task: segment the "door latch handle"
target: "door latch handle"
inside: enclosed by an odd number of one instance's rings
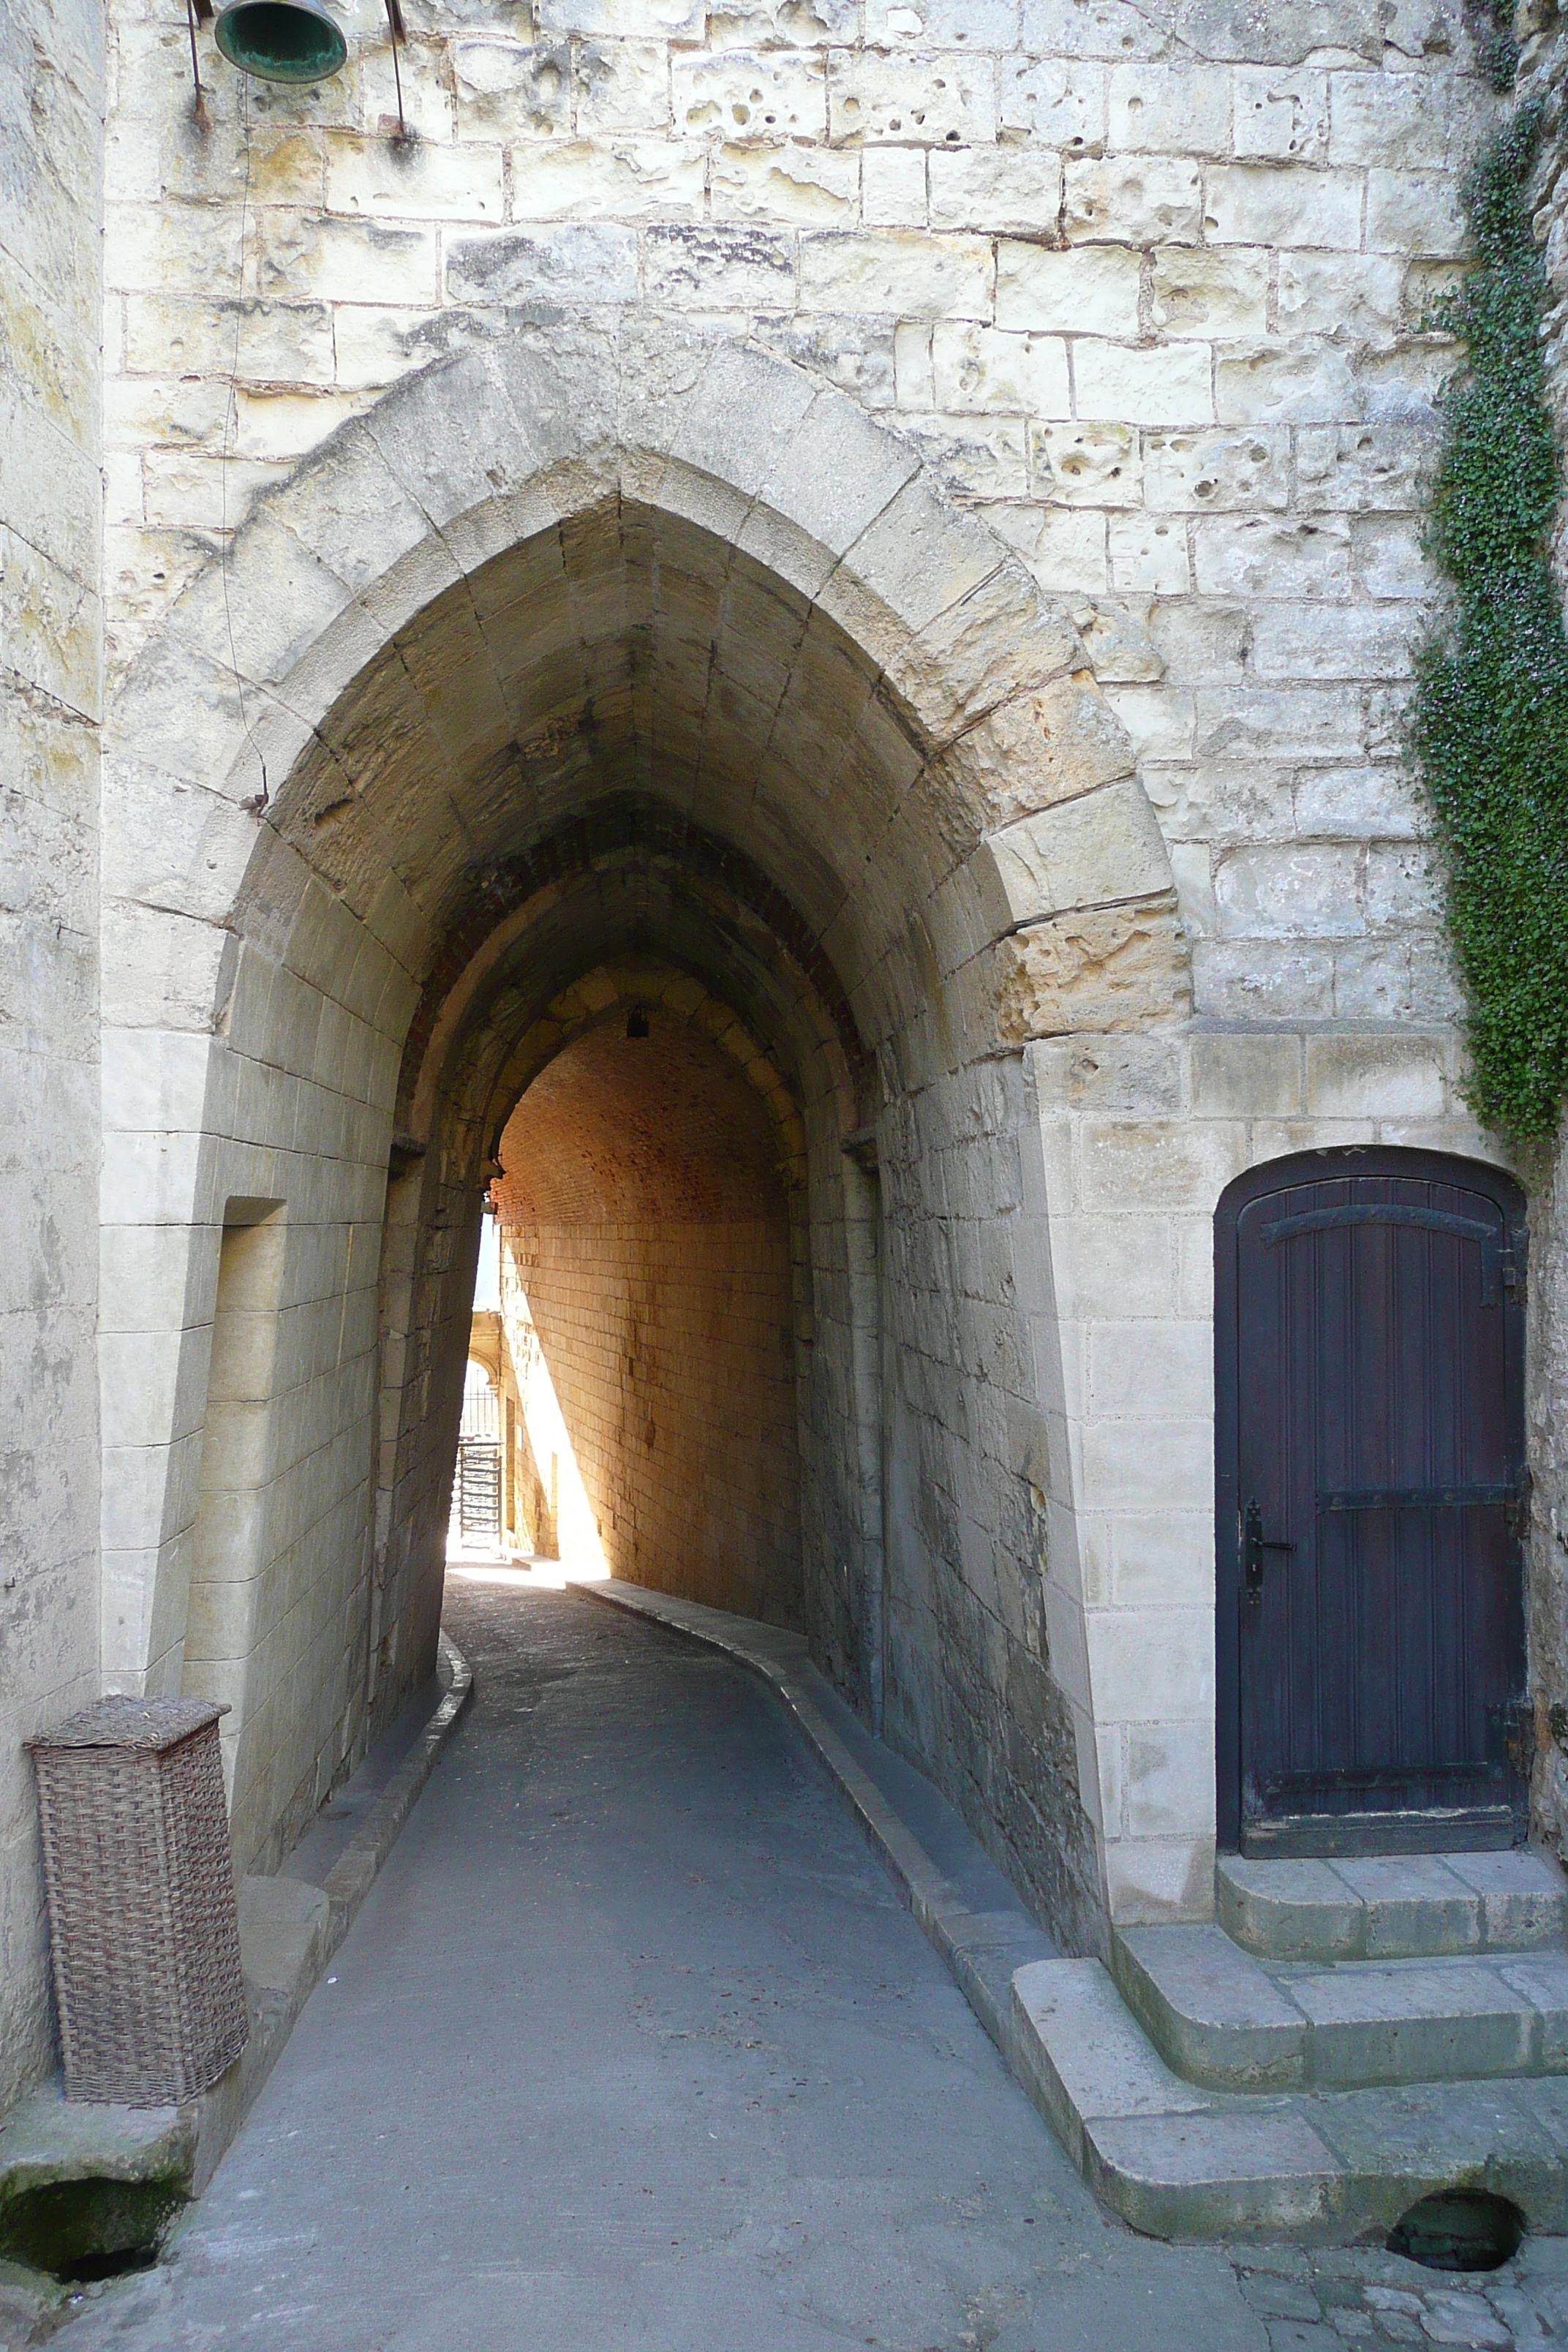
[[[1252,1605],[1261,1604],[1266,1551],[1292,1552],[1298,1548],[1293,1541],[1265,1538],[1261,1506],[1256,1498],[1248,1498],[1242,1512],[1241,1545],[1243,1588],[1246,1600]]]

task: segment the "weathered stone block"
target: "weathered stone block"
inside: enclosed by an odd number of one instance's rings
[[[1464,253],[1468,236],[1455,182],[1450,175],[1436,173],[1419,173],[1374,169],[1367,173],[1365,245],[1367,251],[1445,257]]]
[[[1108,526],[1108,545],[1113,582],[1122,591],[1177,596],[1186,594],[1192,586],[1187,530],[1180,519],[1138,513],[1110,518]]]
[[[1241,66],[1233,76],[1236,153],[1239,158],[1306,163],[1317,162],[1326,156],[1329,133],[1328,83],[1326,75],[1319,71],[1281,72]]]
[[[1398,336],[1405,326],[1405,264],[1392,257],[1285,253],[1279,257],[1277,299],[1277,325],[1282,332],[1358,337],[1385,346]]]
[[[1297,247],[1323,247],[1354,252],[1360,244],[1362,186],[1360,174],[1280,165],[1241,163],[1219,166],[1207,174],[1205,224],[1209,236],[1220,244]]]
[[[1282,509],[1289,495],[1289,445],[1286,434],[1279,427],[1260,427],[1253,431],[1182,434],[1152,433],[1142,436],[1144,494],[1148,506],[1168,511],[1214,512]]]
[[[973,229],[1004,236],[1054,231],[1061,206],[1061,166],[1056,154],[1032,148],[979,146],[953,149],[945,146],[931,149],[929,162],[930,220],[933,228]]]
[[[1018,409],[1044,417],[1068,417],[1071,404],[1065,339],[1059,336],[1006,333],[984,324],[939,320],[931,331],[931,365],[934,402],[942,408],[958,411]]]
[[[572,51],[573,95],[578,134],[592,137],[606,131],[664,130],[669,122],[669,51],[662,42],[645,39],[596,38],[577,40]]]
[[[1037,494],[1061,505],[1138,506],[1142,495],[1142,473],[1137,436],[1129,427],[1108,424],[1045,424],[1032,421],[1029,435],[1031,469]]]
[[[644,290],[651,299],[710,310],[731,307],[785,311],[793,308],[795,290],[795,248],[792,236],[759,227],[697,224],[650,227],[643,240]]]
[[[821,56],[800,50],[749,50],[725,47],[705,53],[675,53],[670,61],[671,108],[678,134],[695,138],[719,134],[730,144],[825,138],[827,120],[826,62]]]
[[[1133,349],[1086,336],[1076,341],[1074,358],[1079,415],[1089,419],[1118,421],[1135,415],[1150,426],[1186,426],[1210,423],[1215,414],[1208,349],[1190,343],[1159,349]]]
[[[1307,1041],[1308,1108],[1327,1117],[1439,1117],[1447,1104],[1446,1053],[1440,1038],[1312,1037]]]
[[[1446,166],[1480,143],[1486,118],[1495,111],[1474,81],[1458,81],[1451,85],[1443,106],[1432,106],[1425,78],[1408,75],[1340,71],[1331,77],[1330,161],[1336,165],[1371,165],[1414,171]]]
[[[1109,139],[1113,149],[1192,155],[1223,156],[1230,151],[1231,78],[1223,68],[1140,63],[1115,67],[1109,79]]]
[[[858,210],[859,161],[858,154],[804,147],[725,147],[710,159],[709,172],[711,206],[715,217],[755,218],[821,226],[851,222]]]
[[[1102,68],[1080,62],[1065,63],[1062,53],[1055,50],[1002,64],[999,78],[999,125],[1005,131],[1029,132],[1045,145],[1068,155],[1098,152],[1105,143],[1108,103],[1107,75]]]
[[[1134,251],[1117,249],[1104,253],[1087,248],[1063,251],[1006,242],[998,250],[996,281],[996,324],[1001,329],[1135,338],[1139,328],[1140,257]]]
[[[1202,234],[1202,202],[1199,173],[1195,165],[1173,158],[1138,156],[1066,162],[1062,228],[1069,241],[1123,244],[1141,247],[1169,243],[1198,243]]]
[[[1246,249],[1215,252],[1167,247],[1154,257],[1151,312],[1154,326],[1163,334],[1208,338],[1262,335],[1268,327],[1268,256]]]
[[[516,137],[520,131],[537,138],[563,137],[570,134],[572,112],[572,63],[570,48],[566,44],[528,44],[513,39],[489,37],[457,40],[450,48],[451,78],[462,136]]]
[[[514,219],[552,221],[700,215],[703,208],[706,159],[700,147],[652,138],[616,136],[597,142],[579,141],[514,146],[507,151],[510,211]]]
[[[1194,1115],[1214,1118],[1242,1118],[1295,1116],[1305,1107],[1301,1041],[1294,1036],[1219,1034],[1194,1037],[1191,1046],[1192,1099]]]
[[[936,237],[897,230],[875,236],[809,232],[801,239],[800,275],[802,299],[811,305],[859,312],[884,312],[908,318],[989,318],[994,304],[991,246],[973,237],[951,236]]]
[[[1088,911],[1029,925],[999,942],[995,952],[998,1034],[1008,1044],[1083,1031],[1091,1034],[1131,1028],[1178,1016],[1187,1008],[1189,986],[1186,950],[1173,897],[1161,903]]]
[[[832,50],[828,62],[829,136],[835,143],[884,141],[935,146],[944,143],[990,142],[996,134],[994,73],[989,59],[967,58],[963,52],[903,51],[896,55],[869,50]]]
[[[1245,595],[1254,598],[1286,596],[1347,597],[1351,589],[1349,526],[1338,519],[1293,520],[1237,515],[1198,522],[1194,530],[1194,575],[1200,593]]]
[[[869,150],[861,156],[861,215],[865,226],[924,226],[928,211],[926,149],[888,147]]]
[[[1185,761],[1191,757],[1194,719],[1193,696],[1158,684],[1106,688],[1106,698],[1125,729],[1140,763],[1161,760]]]
[[[327,134],[327,201],[330,211],[362,217],[463,220],[500,223],[505,215],[501,149],[470,144],[448,148],[428,143],[399,148],[381,138],[368,139],[335,131]]]
[[[617,225],[584,222],[546,226],[534,230],[504,230],[481,237],[460,237],[449,242],[446,268],[447,291],[453,299],[475,303],[510,305],[571,296],[592,300],[613,301],[631,299],[637,288],[637,253],[635,231]]]
[[[548,34],[618,37],[656,34],[665,39],[701,37],[704,21],[702,0],[537,0],[533,19],[538,31]]]

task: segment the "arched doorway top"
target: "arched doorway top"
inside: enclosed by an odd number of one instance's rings
[[[310,454],[237,533],[227,565],[211,564],[184,592],[127,683],[127,707],[152,719],[186,650],[208,685],[198,704],[237,728],[234,755],[267,753],[272,783],[286,774],[315,724],[374,651],[426,604],[508,548],[596,506],[612,491],[696,523],[758,562],[837,620],[887,676],[940,741],[1014,695],[1086,663],[1076,631],[990,528],[944,499],[912,446],[844,394],[787,362],[743,343],[644,316],[615,334],[522,324],[408,378]],[[221,685],[232,632],[234,670],[268,702],[246,722]],[[214,773],[175,719],[172,772]]]
[[[221,992],[215,926],[282,952],[312,873],[392,946],[418,989],[440,946],[456,867],[429,881],[425,900],[384,853],[332,856],[353,834],[353,807],[395,760],[417,698],[441,759],[461,758],[472,790],[493,809],[511,785],[528,724],[548,751],[558,716],[531,672],[524,725],[503,686],[454,751],[456,695],[432,653],[422,675],[412,633],[437,608],[458,620],[494,587],[486,569],[531,546],[564,551],[566,597],[576,541],[645,515],[703,548],[725,578],[798,604],[821,664],[856,670],[840,805],[860,821],[841,853],[858,904],[835,941],[831,888],[817,888],[809,912],[853,995],[921,906],[944,975],[969,955],[1050,916],[1155,905],[1157,939],[1120,915],[1047,946],[1044,984],[1053,999],[1089,973],[1092,1013],[1050,1025],[1120,1026],[1181,1010],[1186,995],[1168,857],[1123,731],[1099,693],[1075,628],[987,525],[947,501],[908,441],[806,371],[750,345],[640,314],[605,330],[523,322],[409,379],[307,458],[173,605],[115,697],[110,753],[126,762],[120,896],[161,919],[205,925],[215,1000]],[[821,806],[772,829],[783,858],[819,865],[843,824]],[[423,756],[383,796],[406,809],[414,791],[443,788]],[[447,854],[459,865],[486,854],[460,808]],[[1028,1034],[1039,975],[1009,973],[1005,983],[1027,1001],[1012,1025]],[[346,747],[333,722],[353,698],[360,732]],[[903,831],[897,860],[876,851],[890,823]],[[132,805],[160,810],[156,827],[136,824]]]

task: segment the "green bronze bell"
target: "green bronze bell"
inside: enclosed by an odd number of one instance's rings
[[[257,78],[281,83],[309,84],[337,73],[346,61],[348,42],[321,0],[225,0],[216,12],[214,35],[220,51],[236,68]]]

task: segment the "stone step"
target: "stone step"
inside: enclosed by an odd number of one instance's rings
[[[1385,1959],[1542,1948],[1568,1944],[1568,1880],[1553,1859],[1537,1851],[1521,1851],[1338,1860],[1252,1860],[1220,1855],[1215,1864],[1216,1917],[1234,1942],[1265,1960]]]
[[[1548,2236],[1568,2231],[1568,2076],[1411,2084],[1355,2090],[1247,2094],[1204,2090],[1172,2071],[1097,1960],[1037,1960],[1014,1975],[1008,2056],[1100,2199],[1139,2231],[1166,2239],[1255,2238],[1331,2243],[1381,2239],[1419,2199],[1462,2183],[1482,2182],[1516,2203],[1531,2230]]]
[[[1554,2074],[1568,2072],[1568,1951],[1316,1965],[1263,1962],[1241,1949],[1216,1926],[1128,1927],[1113,1939],[1113,1968],[1121,1991],[1150,2037],[1178,2074],[1194,2084],[1234,2092],[1364,2086]]]

